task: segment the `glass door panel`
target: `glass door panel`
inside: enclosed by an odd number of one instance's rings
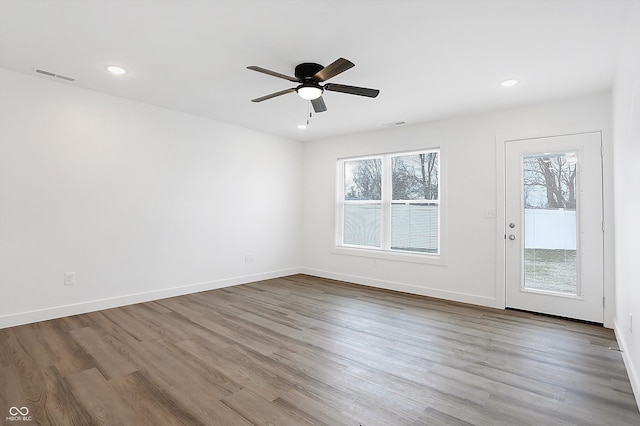
[[[522,156],[522,184],[524,223],[524,253],[523,257],[524,271],[523,285],[525,290],[556,292],[577,295],[579,281],[577,247],[577,226],[576,209],[578,193],[577,188],[577,152],[527,154]]]

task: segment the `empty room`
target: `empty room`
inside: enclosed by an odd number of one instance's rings
[[[640,2],[633,0],[0,0],[0,424],[84,425],[640,425],[640,220]]]

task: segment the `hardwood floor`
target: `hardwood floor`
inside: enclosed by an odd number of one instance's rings
[[[312,425],[640,425],[640,417],[612,330],[596,326],[518,312],[487,309],[370,288],[301,275],[282,278],[0,330],[0,419],[7,424],[30,424],[10,420],[11,407],[27,407],[33,424],[188,425]]]

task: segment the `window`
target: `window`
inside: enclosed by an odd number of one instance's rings
[[[415,152],[389,154],[367,157],[344,159],[338,161],[337,242],[338,247],[358,248],[381,251],[429,255],[440,255],[440,192],[439,149],[431,149]]]

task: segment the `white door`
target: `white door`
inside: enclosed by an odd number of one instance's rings
[[[506,267],[506,307],[601,323],[603,322],[603,228],[601,132],[511,141],[506,141],[506,202],[505,221]]]

